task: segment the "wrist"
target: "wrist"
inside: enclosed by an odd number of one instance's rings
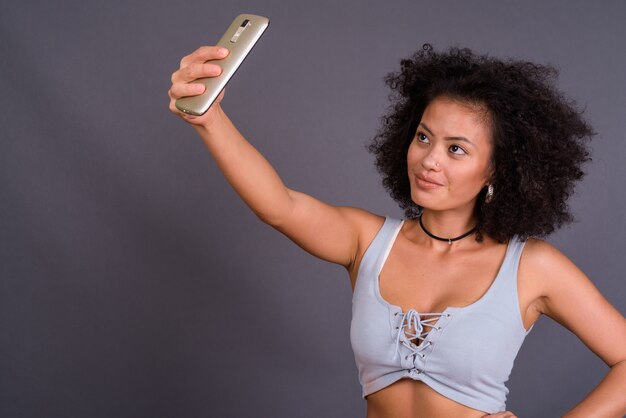
[[[209,111],[207,111],[211,113],[199,123],[193,124],[194,128],[200,132],[204,133],[209,134],[218,130],[225,120],[226,116],[224,112],[219,103],[214,103]]]

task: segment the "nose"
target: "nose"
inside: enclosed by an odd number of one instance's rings
[[[425,155],[422,161],[422,165],[425,169],[430,170],[439,171],[440,169],[439,157],[434,149],[431,148],[430,153],[429,151],[427,155]]]

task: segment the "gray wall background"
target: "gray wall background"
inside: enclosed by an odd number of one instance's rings
[[[4,3],[0,15],[0,337],[0,417],[359,417],[365,412],[348,337],[351,295],[348,277],[341,267],[318,261],[257,219],[227,185],[195,132],[167,110],[169,79],[181,57],[202,44],[215,42],[235,16],[243,11],[271,17],[270,28],[228,88],[224,106],[243,133],[273,164],[288,185],[334,204],[360,206],[381,214],[400,216],[401,212],[385,193],[364,146],[372,138],[387,104],[387,91],[381,78],[426,41],[440,48],[456,44],[500,56],[514,56],[552,64],[561,69],[559,85],[583,106],[598,134],[593,145],[593,161],[570,204],[579,220],[550,239],[581,267],[622,314],[626,311],[626,287],[623,271],[626,195],[624,191],[626,84],[626,3],[619,1],[499,1],[293,2],[273,0],[241,1],[32,1]],[[598,383],[608,368],[569,332],[543,317],[524,343],[511,377],[508,407],[522,417],[554,417],[570,408]]]

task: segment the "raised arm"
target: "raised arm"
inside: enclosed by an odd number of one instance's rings
[[[359,244],[359,236],[364,222],[371,222],[375,216],[357,208],[331,206],[307,195],[288,189],[268,161],[244,138],[221,108],[222,92],[216,101],[204,115],[197,117],[184,114],[174,106],[176,98],[201,94],[204,90],[204,85],[192,81],[199,78],[219,76],[221,69],[215,62],[206,64],[206,60],[216,60],[227,56],[227,51],[221,53],[218,47],[202,47],[181,60],[180,67],[172,76],[172,85],[169,91],[171,112],[177,114],[194,127],[206,145],[226,179],[243,200],[262,221],[274,227],[287,236],[309,253],[325,260],[342,265],[349,269],[355,260]]]

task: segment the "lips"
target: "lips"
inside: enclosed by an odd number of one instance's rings
[[[416,174],[415,177],[416,183],[419,187],[429,189],[433,189],[444,186],[444,184],[438,182],[432,179],[425,175],[421,174]]]

